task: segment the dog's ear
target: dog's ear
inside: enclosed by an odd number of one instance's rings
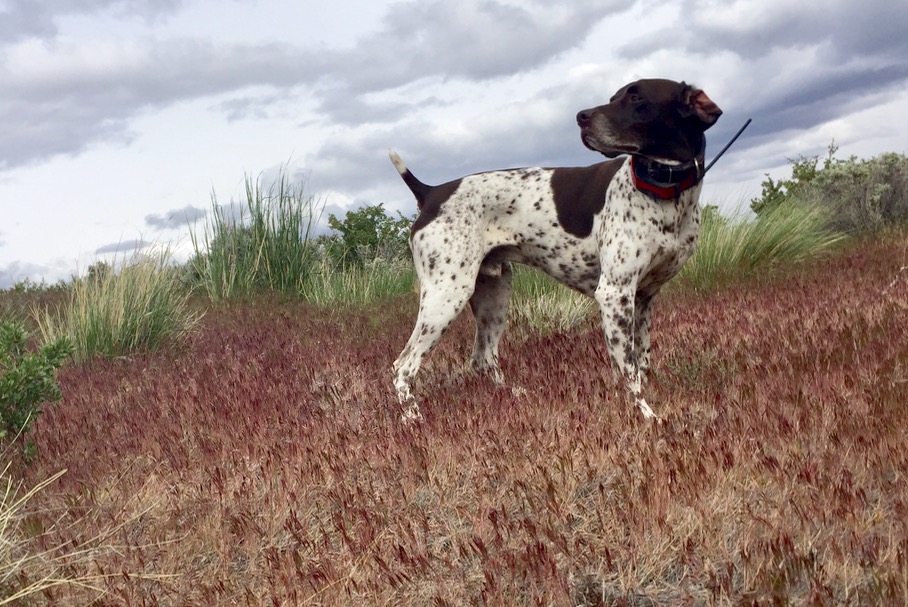
[[[704,124],[704,130],[713,125],[722,114],[722,110],[710,99],[704,91],[693,86],[684,84],[681,96],[680,105],[680,114],[685,117],[694,116],[698,117]]]

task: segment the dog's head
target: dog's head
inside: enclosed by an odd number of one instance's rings
[[[577,119],[584,145],[611,158],[624,154],[638,155],[669,163],[682,163],[692,161],[701,151],[704,132],[717,121],[722,112],[703,91],[685,83],[661,79],[646,79],[630,83],[619,90],[607,104],[578,112]]]

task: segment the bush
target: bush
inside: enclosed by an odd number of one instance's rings
[[[59,401],[62,396],[54,373],[72,352],[72,345],[66,337],[60,337],[43,345],[32,353],[27,348],[28,334],[20,323],[4,321],[0,323],[0,439],[26,434],[41,411],[42,404]]]
[[[836,228],[850,232],[877,231],[887,226],[899,224],[908,220],[908,157],[893,153],[889,153],[867,160],[859,160],[853,157],[845,161],[837,161],[818,174],[813,183],[800,195],[803,202],[826,205],[832,213],[832,222]]]
[[[908,157],[893,153],[887,153],[864,161],[852,156],[847,159],[834,158],[838,147],[831,143],[821,165],[819,156],[791,160],[792,178],[775,181],[768,176],[764,182],[761,197],[752,201],[751,208],[759,215],[769,212],[784,203],[794,201],[810,206],[820,206],[827,210],[831,226],[838,230],[853,233],[879,230],[888,225],[900,224],[908,220]]]
[[[382,204],[364,206],[356,210],[347,212],[343,222],[331,213],[328,219],[329,226],[337,233],[323,238],[322,243],[326,245],[325,250],[329,258],[345,267],[353,265],[360,267],[375,259],[393,260],[406,259],[409,253],[409,233],[412,220],[406,218],[398,210],[398,219],[387,215]]]
[[[820,156],[809,157],[801,156],[797,159],[787,159],[792,168],[792,178],[775,181],[766,173],[766,178],[762,183],[761,197],[751,200],[751,210],[758,215],[772,211],[781,205],[801,195],[805,189],[811,185],[819,173],[828,168],[835,162],[834,156],[838,148],[833,143],[828,147],[827,156],[824,160],[822,168],[818,168]]]

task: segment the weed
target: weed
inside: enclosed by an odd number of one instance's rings
[[[315,268],[303,291],[303,298],[316,305],[325,307],[346,306],[367,306],[379,301],[399,297],[412,291],[415,280],[415,273],[412,267],[412,263],[407,260],[388,260],[378,257],[359,265],[351,264],[341,267],[337,267],[327,259],[323,259]]]
[[[565,287],[541,271],[523,266],[517,266],[514,275],[514,292],[509,311],[510,320],[516,324],[537,333],[557,332],[562,333],[581,327],[588,321],[597,309],[595,300]]]
[[[908,347],[908,281],[895,279],[907,262],[904,237],[862,241],[771,284],[746,280],[709,293],[679,290],[659,300],[652,331],[654,368],[670,379],[646,386],[663,423],[644,423],[610,376],[598,327],[579,325],[567,335],[543,332],[501,344],[505,387],[474,375],[451,373],[467,360],[474,335],[468,314],[454,322],[426,365],[417,393],[424,401],[424,422],[402,426],[389,366],[412,329],[413,298],[334,309],[276,297],[212,308],[182,349],[129,359],[66,365],[58,374],[65,399],[45,412],[33,430],[42,452],[21,474],[29,487],[67,467],[51,490],[35,494],[20,534],[22,554],[79,555],[86,538],[107,537],[114,549],[93,551],[91,564],[76,567],[76,575],[100,574],[105,604],[381,605],[472,605],[898,605],[908,596],[908,534],[904,525],[908,471],[908,382],[904,382]],[[53,588],[45,603],[64,606],[91,603],[71,585]]]

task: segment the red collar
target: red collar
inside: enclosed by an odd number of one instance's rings
[[[703,160],[701,155],[692,161],[681,165],[670,165],[638,156],[631,156],[631,170],[634,186],[640,191],[656,200],[669,200],[679,198],[683,192],[695,186],[703,179]]]

